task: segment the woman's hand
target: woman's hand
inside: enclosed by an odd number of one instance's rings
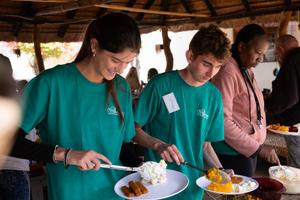
[[[112,164],[108,158],[101,154],[91,150],[87,151],[80,151],[72,150],[68,153],[66,163],[72,165],[76,165],[79,169],[84,170],[99,170],[101,161],[103,161],[108,164],[110,165]],[[57,160],[63,161],[64,159],[64,155],[66,152],[66,150],[58,150],[57,153],[57,157],[61,158]],[[63,154],[63,158],[62,156]]]
[[[259,153],[260,156],[268,161],[268,162],[273,163],[280,164],[280,161],[274,148],[267,146],[262,146],[262,147]]]
[[[169,162],[171,162],[175,161],[177,165],[181,165],[179,164],[185,161],[184,160],[181,154],[177,148],[174,144],[168,144],[160,142],[154,145],[154,150],[165,160]]]

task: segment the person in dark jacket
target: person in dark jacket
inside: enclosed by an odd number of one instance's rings
[[[298,43],[295,37],[288,35],[283,35],[278,38],[276,45],[276,55],[280,66],[280,70],[276,78],[272,83],[272,92],[266,100],[266,107],[268,115],[268,123],[279,123],[283,125],[291,126],[300,123],[300,47],[298,47]],[[300,137],[296,136],[285,136],[286,141],[288,149],[288,164],[295,167],[300,168]]]

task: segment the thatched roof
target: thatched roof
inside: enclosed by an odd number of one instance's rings
[[[281,12],[290,10],[295,11],[293,17],[297,21],[299,16],[296,11],[300,9],[300,1],[292,0],[189,0],[83,0],[79,1],[69,0],[12,0],[6,1],[2,0],[0,3],[0,40],[11,41],[21,41],[32,42],[33,29],[38,25],[40,33],[40,41],[44,42],[53,41],[80,41],[87,24],[93,19],[109,11],[122,10],[137,20],[142,32],[148,32],[159,28],[166,25],[172,30],[176,31],[194,29],[206,23],[216,23],[223,27],[239,27],[252,22],[270,25],[277,26],[281,19]]]

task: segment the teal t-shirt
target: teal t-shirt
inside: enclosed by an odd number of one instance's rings
[[[222,98],[220,92],[209,82],[199,87],[194,87],[187,84],[180,76],[178,71],[174,71],[158,75],[147,84],[140,97],[134,112],[135,118],[135,122],[140,125],[144,126],[144,130],[152,136],[158,138],[166,143],[175,144],[183,156],[186,161],[203,169],[203,145],[205,141],[219,141],[224,139],[224,122]],[[202,175],[198,171],[183,165],[178,166],[175,164],[168,163],[168,169],[174,169],[182,172],[188,176],[190,182],[188,187],[185,191],[174,197],[174,199],[202,199],[203,191],[196,184],[196,180]],[[164,96],[174,94],[179,110],[169,113],[164,100]],[[159,161],[161,158],[157,153],[151,150],[147,150],[145,159]],[[177,110],[175,105],[173,110]]]
[[[119,76],[114,79],[119,102],[124,116],[124,122],[120,125],[120,120],[112,99],[106,104],[106,96],[107,88],[106,83],[96,84],[89,81],[79,71],[74,63],[58,66],[42,73],[30,81],[24,92],[23,118],[21,128],[28,132],[35,127],[39,129],[43,143],[60,146],[77,150],[93,150],[106,156],[114,164],[120,164],[119,155],[123,141],[129,142],[135,134],[134,123],[131,102],[130,88],[125,79]],[[124,174],[118,171],[105,169],[101,169],[98,171],[83,171],[72,165],[66,170],[61,162],[58,164],[47,164],[47,168],[49,192],[49,199],[54,200],[83,200],[106,199],[120,199],[114,192],[114,185]]]

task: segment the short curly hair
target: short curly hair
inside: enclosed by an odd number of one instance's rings
[[[197,33],[195,34],[190,43],[189,48],[192,51],[194,56],[197,57],[198,55],[202,55],[211,53],[215,58],[223,60],[224,59],[228,58],[230,55],[230,40],[227,38],[225,33],[219,28],[215,25],[212,24],[206,27],[201,27]]]

